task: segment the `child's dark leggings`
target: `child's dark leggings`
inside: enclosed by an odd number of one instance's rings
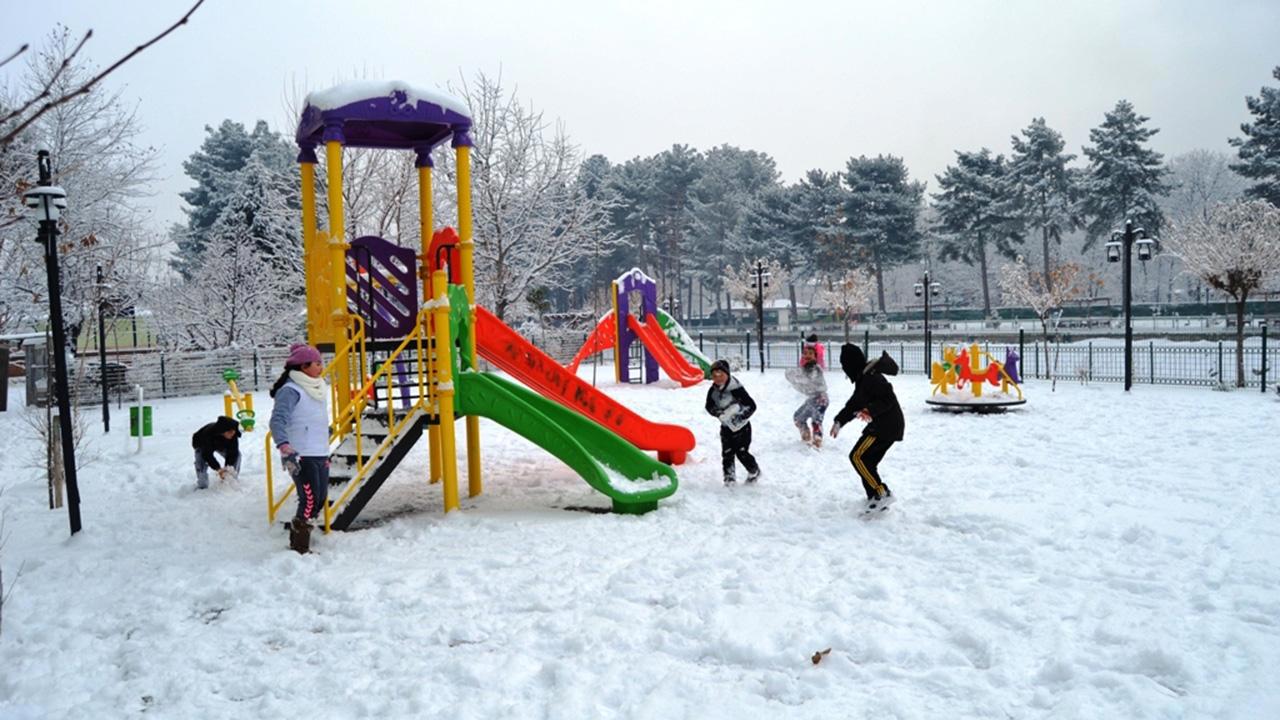
[[[864,433],[859,438],[849,456],[851,462],[860,478],[868,499],[882,497],[888,494],[889,490],[882,480],[878,472],[878,465],[887,451],[895,442]]]
[[[300,472],[293,477],[298,498],[296,517],[307,519],[319,517],[326,501],[329,482],[329,458],[321,456],[302,456],[300,460]]]
[[[758,464],[749,451],[752,438],[751,424],[748,424],[736,432],[732,431],[723,425],[720,430],[720,435],[722,446],[722,463],[724,475],[726,479],[735,477],[735,458],[742,463],[747,472],[753,475],[758,472]]]

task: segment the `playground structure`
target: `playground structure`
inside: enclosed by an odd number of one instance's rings
[[[603,316],[567,367],[574,373],[583,360],[597,353],[612,349],[616,381],[620,383],[632,382],[632,370],[636,372],[636,382],[652,383],[657,381],[659,367],[678,383],[686,387],[699,383],[709,375],[711,363],[696,347],[684,329],[669,315],[657,307],[656,282],[636,267],[613,280],[610,287],[612,310]],[[634,369],[631,361],[634,355],[640,361]]]
[[[943,361],[933,361],[931,374],[932,394],[926,402],[938,409],[977,412],[999,412],[1011,406],[1021,405],[1026,402],[1021,389],[1017,365],[1019,357],[1012,349],[1007,350],[1004,363],[996,360],[975,343],[961,349],[951,346],[943,346]],[[993,389],[985,389],[988,384]]]
[[[464,104],[454,98],[395,82],[353,82],[307,96],[298,129],[308,340],[332,358],[323,371],[330,391],[331,491],[322,515],[325,530],[347,528],[424,433],[429,441],[429,482],[441,484],[445,513],[460,508],[455,423],[464,417],[469,496],[482,493],[480,417],[486,417],[514,431],[563,461],[594,489],[610,498],[615,513],[644,513],[677,490],[677,474],[667,463],[681,463],[695,442],[689,429],[647,421],[565,370],[475,302],[470,180],[471,121]],[[344,240],[343,148],[374,148],[414,151],[416,157],[422,254],[375,236]],[[455,152],[457,227],[435,232],[432,203],[432,152],[447,140]],[[321,147],[325,158],[328,229],[318,227],[315,173]],[[291,482],[276,495],[272,461],[267,463],[268,519],[271,523],[293,490]],[[479,369],[477,358],[484,357],[533,390]],[[270,457],[274,449],[269,431],[263,441]]]
[[[222,372],[223,379],[228,385],[228,390],[224,395],[224,415],[236,419],[244,431],[249,432],[253,431],[256,422],[252,394],[242,393],[238,388],[239,372],[233,368],[228,368]]]

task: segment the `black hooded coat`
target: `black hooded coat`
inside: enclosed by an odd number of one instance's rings
[[[834,419],[835,425],[844,426],[862,410],[866,410],[872,419],[862,433],[896,441],[904,439],[905,419],[891,384],[883,375],[897,374],[898,368],[896,362],[886,353],[868,363],[860,347],[846,343],[841,348],[840,365],[846,375],[855,385],[854,393]]]
[[[220,415],[214,422],[203,426],[192,436],[192,447],[199,451],[206,464],[215,471],[219,470],[221,466],[214,456],[214,452],[218,452],[223,455],[228,466],[235,466],[239,457],[238,440],[241,435],[238,422],[232,418]],[[235,429],[235,435],[229,439],[222,434]]]

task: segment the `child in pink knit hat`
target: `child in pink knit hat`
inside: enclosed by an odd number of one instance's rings
[[[309,552],[311,521],[320,515],[326,505],[329,480],[329,438],[328,389],[323,380],[324,366],[321,354],[315,347],[302,343],[291,345],[284,371],[269,393],[275,403],[269,425],[284,467],[288,471],[296,486],[298,505],[295,516],[290,523],[290,547],[300,553]]]

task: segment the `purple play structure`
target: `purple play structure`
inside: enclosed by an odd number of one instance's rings
[[[658,381],[658,362],[644,347],[638,336],[632,331],[626,319],[631,314],[642,322],[651,314],[656,316],[657,306],[656,282],[636,267],[613,281],[616,328],[615,360],[618,382],[631,382],[629,355],[632,345],[638,343],[643,361],[643,378],[638,381],[648,384]]]

